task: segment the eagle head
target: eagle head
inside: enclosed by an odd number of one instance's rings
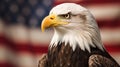
[[[71,46],[73,50],[73,52],[78,45],[83,51],[88,50],[90,52],[91,52],[90,47],[97,47],[102,50],[103,50],[103,46],[101,40],[101,38],[98,26],[93,16],[88,9],[85,8],[80,5],[73,3],[64,3],[59,5],[58,5],[51,9],[51,10],[48,16],[45,17],[42,22],[41,27],[42,31],[43,31],[48,28],[50,27],[54,28],[54,32],[55,32],[52,39],[50,46],[50,47],[58,45],[58,43],[62,43],[64,42],[66,46],[69,42],[70,47]]]

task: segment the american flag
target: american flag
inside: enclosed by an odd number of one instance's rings
[[[102,38],[104,45],[109,53],[113,56],[116,61],[120,64],[120,0],[0,0],[0,67],[37,67],[38,62],[42,54],[47,53],[48,46],[52,37],[53,33],[52,31],[41,33],[40,26],[42,20],[45,16],[49,14],[50,9],[56,5],[67,2],[71,2],[79,4],[89,9],[96,19],[100,28],[100,30]]]

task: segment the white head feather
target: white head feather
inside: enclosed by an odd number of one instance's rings
[[[59,43],[57,42],[65,42],[65,45],[69,43],[70,45],[73,49],[73,52],[77,46],[78,45],[82,50],[86,50],[85,49],[89,51],[90,52],[91,52],[90,47],[90,46],[94,47],[98,47],[99,49],[103,50],[103,46],[101,40],[101,38],[99,30],[98,25],[97,25],[95,20],[91,13],[90,14],[89,10],[79,5],[72,3],[64,3],[62,4],[61,4],[53,8],[50,12],[50,14],[54,14],[58,15],[62,14],[66,14],[70,12],[72,15],[70,19],[64,19],[61,21],[65,21],[69,22],[69,24],[53,28],[55,29],[55,34],[54,32],[53,38],[51,42],[50,46],[55,46]]]

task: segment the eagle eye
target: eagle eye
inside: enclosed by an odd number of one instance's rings
[[[66,14],[63,16],[67,19],[70,18],[70,14]]]
[[[70,13],[65,14],[59,15],[61,17],[66,19],[70,19],[71,15],[70,17]]]

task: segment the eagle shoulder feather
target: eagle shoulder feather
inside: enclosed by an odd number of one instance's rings
[[[91,55],[89,58],[89,62],[88,63],[89,67],[119,67],[118,64],[112,61],[108,58],[101,55]]]
[[[38,67],[47,67],[46,64],[47,58],[47,54],[43,54],[40,59],[38,65]]]

